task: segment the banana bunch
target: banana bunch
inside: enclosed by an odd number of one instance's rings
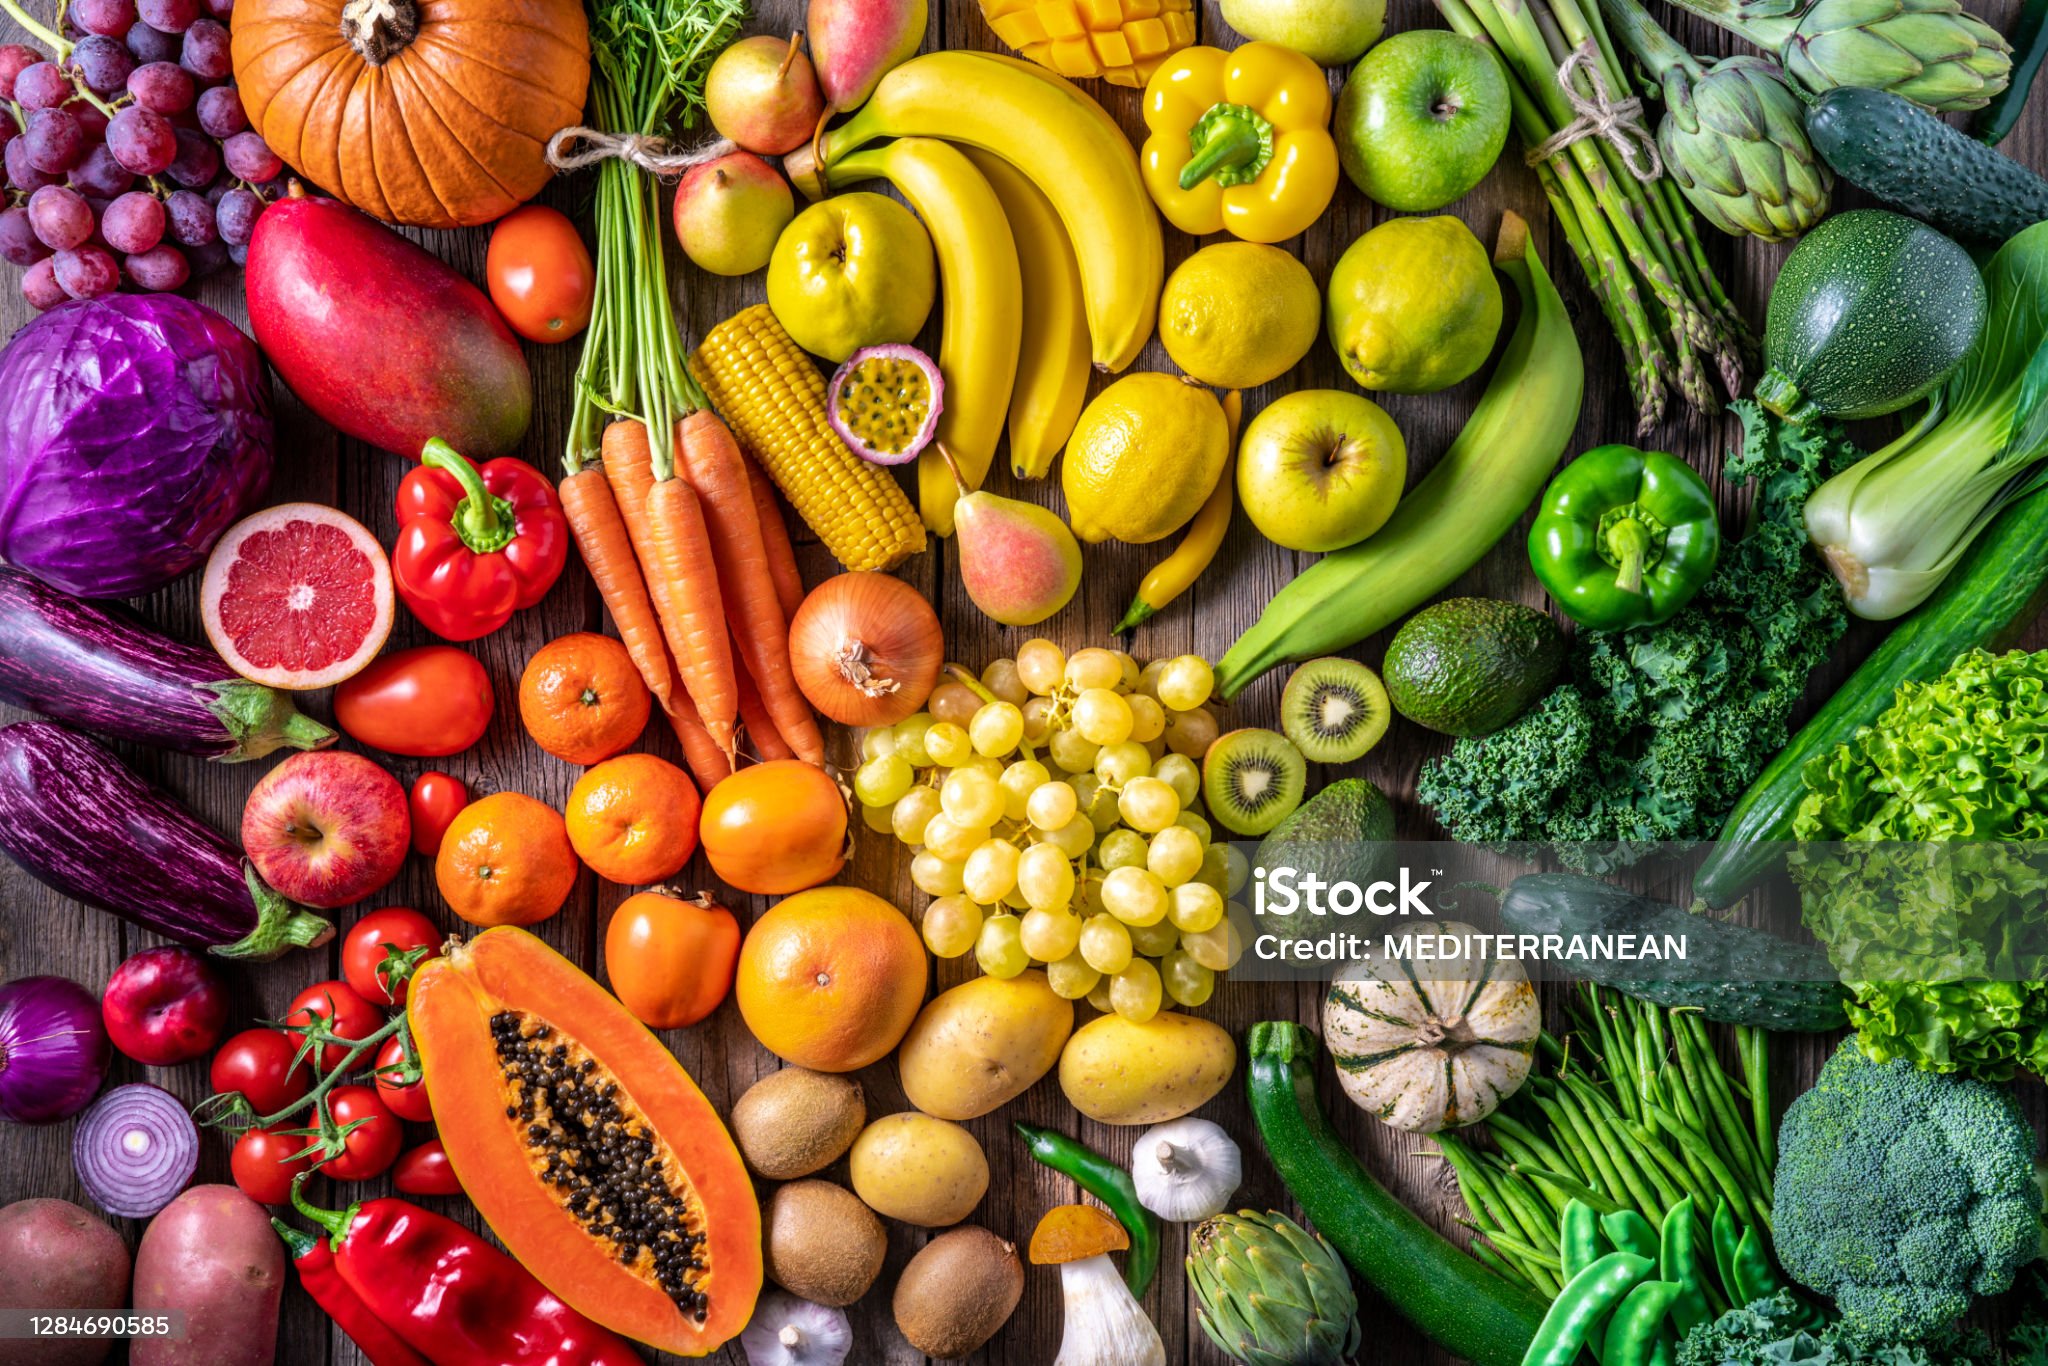
[[[917,56],[891,70],[852,119],[786,158],[785,168],[801,192],[815,200],[853,180],[886,178],[923,218],[937,251],[944,295],[940,366],[948,395],[938,434],[972,487],[984,480],[1007,423],[1015,474],[1041,477],[1069,435],[1082,406],[1089,370],[1122,371],[1137,357],[1153,330],[1164,271],[1161,229],[1129,141],[1100,104],[1052,72],[1015,58],[967,50]],[[952,533],[955,487],[934,446],[920,461],[923,521],[937,535]]]

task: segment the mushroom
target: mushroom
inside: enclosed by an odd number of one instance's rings
[[[850,1353],[853,1333],[844,1310],[826,1307],[780,1291],[763,1296],[740,1339],[750,1366],[841,1366]]]
[[[1153,1127],[1134,1144],[1131,1174],[1138,1200],[1147,1209],[1169,1222],[1195,1222],[1222,1213],[1243,1178],[1241,1149],[1219,1125],[1205,1119],[1183,1118]]]
[[[1029,1253],[1032,1264],[1060,1266],[1064,1304],[1064,1325],[1061,1346],[1052,1366],[1165,1366],[1165,1351],[1159,1334],[1118,1273],[1108,1254],[1129,1248],[1128,1234],[1113,1218],[1093,1206],[1067,1205],[1048,1210],[1032,1236]]]

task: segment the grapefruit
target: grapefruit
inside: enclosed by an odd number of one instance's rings
[[[245,678],[283,690],[310,690],[332,686],[360,672],[377,654],[390,634],[395,610],[391,572],[385,551],[364,525],[336,509],[301,501],[257,512],[231,527],[209,555],[202,582],[202,614],[209,639],[226,663]]]

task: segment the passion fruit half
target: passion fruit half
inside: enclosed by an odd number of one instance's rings
[[[877,465],[892,466],[910,462],[932,441],[943,406],[944,384],[935,360],[908,344],[885,344],[860,349],[835,371],[828,387],[828,420],[833,430],[858,456]]]

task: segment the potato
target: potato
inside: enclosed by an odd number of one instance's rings
[[[980,1202],[989,1184],[989,1169],[983,1149],[973,1135],[960,1125],[914,1112],[903,1112],[874,1121],[858,1136],[851,1150],[850,1171],[854,1192],[871,1208],[884,1216],[924,1227],[945,1227],[962,1221]]]
[[[1083,1114],[1101,1122],[1120,1125],[1155,1124],[1191,1113],[1219,1093],[1232,1077],[1236,1060],[1233,1040],[1227,1032],[1209,1021],[1168,1011],[1140,1025],[1113,1014],[1098,1017],[1073,1034],[1060,1057],[1060,1083],[1070,1103]]]
[[[0,1308],[55,1313],[100,1313],[120,1310],[127,1304],[131,1257],[121,1237],[110,1225],[76,1205],[58,1199],[29,1199],[0,1208],[0,1264],[7,1272],[0,1280]],[[111,1352],[111,1339],[16,1339],[0,1339],[0,1366],[97,1366]]]
[[[186,1335],[181,1339],[137,1338],[131,1346],[130,1366],[271,1366],[275,1362],[280,1298],[287,1278],[284,1245],[271,1227],[266,1211],[232,1185],[201,1185],[185,1191],[150,1222],[141,1239],[135,1259],[133,1306],[139,1313],[178,1310],[186,1315]]]
[[[905,1095],[918,1110],[943,1120],[966,1120],[986,1114],[1029,1089],[1053,1067],[1073,1027],[1073,1005],[1052,991],[1043,972],[1032,970],[1008,980],[982,975],[947,991],[926,1004],[902,1042],[897,1058]]]

